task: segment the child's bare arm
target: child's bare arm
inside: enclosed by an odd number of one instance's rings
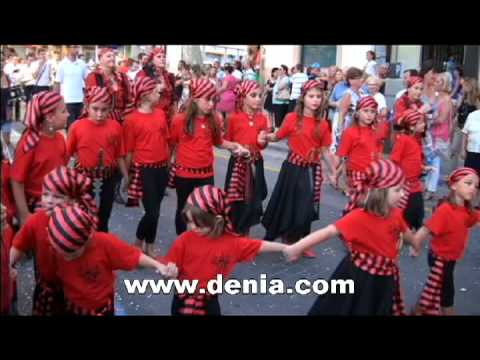
[[[305,237],[293,245],[287,246],[283,252],[286,257],[288,261],[295,261],[299,257],[302,252],[331,238],[337,236],[339,232],[335,225],[329,225],[317,231],[316,231]]]
[[[278,243],[267,241],[262,241],[262,244],[260,248],[259,253],[272,252],[278,252],[283,251],[286,247],[287,246],[286,244]]]
[[[165,265],[150,257],[142,253],[139,260],[139,266],[142,267],[151,268],[156,270],[161,273],[163,277],[170,278],[176,278],[178,275],[178,269],[174,263],[169,263]]]

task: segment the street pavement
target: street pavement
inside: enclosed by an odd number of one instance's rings
[[[287,264],[280,254],[262,254],[251,263],[239,264],[231,278],[240,279],[260,279],[260,274],[267,274],[267,279],[279,278],[283,280],[287,286],[293,287],[296,280],[305,279],[312,281],[319,279],[327,280],[346,253],[343,243],[338,239],[333,239],[316,247],[317,258],[313,259],[302,258],[297,263]],[[305,315],[316,298],[316,294],[304,295],[223,295],[219,297],[223,315]],[[457,265],[455,271],[455,307],[458,315],[480,315],[480,230],[478,226],[471,233],[469,246],[465,256]],[[149,270],[138,270],[131,272],[119,271],[116,288],[116,314],[121,315],[169,315],[172,295],[158,295],[150,293],[143,295],[129,295],[123,283],[123,279],[158,279],[158,275]],[[402,285],[407,307],[411,308],[415,303],[422,289],[429,271],[427,260],[428,241],[421,256],[417,258],[409,257],[407,249],[403,249],[400,264]],[[165,255],[176,237],[174,223],[176,204],[176,194],[170,188],[162,203],[160,220],[155,244],[157,255]],[[128,208],[115,203],[110,223],[110,231],[133,245],[137,224],[142,215],[142,208]],[[312,224],[312,230],[317,230],[339,219],[347,198],[327,184],[323,184],[320,219]],[[264,153],[265,171],[270,195],[275,184],[281,165],[287,154],[287,143],[278,143],[270,146]],[[19,314],[26,315],[31,314],[31,303],[33,288],[33,278],[32,261],[26,261],[21,266],[19,272]],[[216,185],[223,187],[229,156],[227,152],[216,149],[215,180]],[[262,239],[266,232],[260,224],[252,228],[251,237]],[[442,182],[436,197],[447,194],[446,184]],[[426,220],[431,216],[432,202],[426,202]]]

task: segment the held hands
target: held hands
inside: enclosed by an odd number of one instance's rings
[[[239,144],[236,144],[235,148],[232,151],[232,152],[235,156],[244,157],[250,157],[250,151]]]
[[[287,245],[282,251],[283,254],[287,262],[294,262],[298,260],[301,256],[302,255],[302,251],[298,250],[296,246],[295,248],[295,245]]]
[[[164,277],[170,279],[174,279],[178,277],[178,269],[175,263],[170,262],[166,265],[161,264],[157,265],[157,269],[156,272],[161,274]]]
[[[268,143],[268,139],[267,134],[263,129],[258,135],[257,140],[258,144],[262,145],[260,146],[264,146]]]

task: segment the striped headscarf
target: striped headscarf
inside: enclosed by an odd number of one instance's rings
[[[42,203],[42,207],[46,209],[49,213],[53,212],[54,207],[59,206],[65,206],[73,202],[79,205],[91,215],[96,218],[98,211],[95,200],[92,194],[93,184],[91,179],[75,169],[69,168],[65,166],[59,166],[44,177],[43,186],[43,194],[49,194],[64,202],[60,205],[55,205],[47,203]]]
[[[408,78],[407,88],[409,88],[419,83],[423,83],[424,81],[422,77],[416,76],[412,76]]]
[[[197,79],[191,82],[191,93],[192,99],[199,99],[204,97],[208,99],[209,99],[216,94],[216,89],[214,84],[208,80],[204,79]]]
[[[368,108],[376,110],[378,109],[378,104],[376,100],[375,100],[373,96],[368,96],[361,98],[358,102],[357,107],[357,111],[362,109],[366,109]]]
[[[243,103],[246,96],[253,91],[258,90],[261,88],[257,81],[251,80],[245,80],[235,86],[234,92],[236,96],[236,106],[237,110],[241,110],[242,106],[243,108]]]
[[[157,85],[156,81],[149,77],[140,77],[136,79],[136,80],[133,86],[133,93],[132,100],[127,107],[124,113],[125,115],[135,110],[139,106],[142,96],[151,92],[155,89]]]
[[[59,206],[54,208],[49,220],[47,227],[48,237],[50,243],[56,251],[63,255],[71,254],[83,247],[95,230],[95,220],[88,212],[83,210],[78,204],[74,204],[63,207]]]
[[[90,104],[97,103],[103,103],[111,105],[112,101],[112,97],[107,87],[102,87],[95,86],[88,88],[87,93],[85,97],[85,102],[82,113],[80,118],[84,118],[88,117],[88,108]]]
[[[24,151],[27,152],[35,148],[40,140],[40,135],[41,127],[45,119],[45,116],[55,111],[57,106],[63,99],[61,95],[58,92],[48,91],[37,93],[28,104],[25,119],[25,123],[27,130],[25,134],[26,138],[23,147]]]
[[[410,109],[406,109],[401,115],[398,119],[397,122],[398,125],[406,125],[407,127],[414,126],[420,121],[424,121],[424,114],[416,110]]]
[[[226,231],[233,233],[233,225],[230,216],[230,206],[228,205],[227,196],[225,192],[219,188],[211,185],[206,185],[204,186],[195,188],[193,192],[189,196],[187,200],[188,204],[195,206],[207,212],[216,216],[218,215],[222,216],[225,222],[225,227]]]
[[[464,177],[470,175],[474,175],[478,177],[479,177],[479,175],[475,169],[467,167],[463,167],[455,170],[449,175],[448,185],[450,186],[461,180]]]
[[[322,80],[307,80],[302,87],[302,95],[304,95],[310,90],[314,88],[319,88],[323,91],[325,91],[327,87],[326,84],[326,82]]]
[[[376,160],[371,163],[367,169],[366,173],[366,177],[363,183],[364,189],[384,189],[399,185],[404,182],[405,176],[401,168],[390,160]]]

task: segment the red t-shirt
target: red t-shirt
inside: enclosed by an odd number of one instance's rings
[[[379,216],[368,212],[363,209],[355,209],[334,224],[349,245],[350,245],[352,250],[371,254],[378,255],[392,259],[396,259],[399,254],[399,248],[400,234],[408,230],[408,226],[405,222],[402,215],[402,211],[398,209],[393,209],[389,216],[385,218]]]
[[[384,153],[385,143],[386,140],[389,139],[391,131],[390,126],[390,124],[386,121],[382,121],[381,123],[377,125],[376,131],[377,139],[378,152],[381,156]]]
[[[1,300],[0,309],[0,314],[8,314],[11,308],[13,300],[17,291],[16,288],[16,282],[12,282],[10,275],[9,259],[9,255],[14,235],[13,229],[7,224],[2,230],[2,238],[0,241],[2,241],[1,252],[1,270],[0,285],[1,293],[0,302]]]
[[[114,293],[115,279],[116,277],[114,271],[119,270],[130,271],[138,267],[141,254],[140,250],[134,247],[110,233],[96,232],[84,252],[79,258],[69,261],[58,255],[57,259],[59,267],[58,274],[62,281],[66,298],[77,305],[91,310],[95,310],[107,304]]]
[[[147,164],[165,161],[169,159],[170,155],[169,146],[169,129],[164,111],[160,109],[156,109],[150,114],[141,113],[137,110],[127,115],[123,124],[124,141],[127,153],[134,152],[134,161],[143,164]]]
[[[104,166],[113,167],[117,167],[117,160],[126,155],[123,137],[123,130],[120,124],[116,120],[108,119],[103,123],[100,124],[87,118],[83,118],[74,122],[70,128],[67,140],[67,149],[69,158],[78,153],[78,161],[81,166],[85,168],[94,168],[99,166],[99,154],[102,148],[104,152]]]
[[[449,260],[460,260],[464,255],[468,242],[470,232],[469,228],[473,226],[480,221],[480,215],[478,211],[471,213],[463,206],[458,206],[445,202],[438,207],[430,219],[425,225],[433,235],[431,247],[434,253]]]
[[[40,140],[36,147],[26,153],[24,152],[23,145],[26,137],[22,137],[16,148],[15,160],[12,165],[11,172],[11,178],[16,181],[24,184],[26,196],[41,197],[44,176],[59,166],[66,165],[68,161],[65,138],[62,134],[57,132],[55,136],[51,138],[43,135],[40,136]]]
[[[317,123],[314,118],[305,116],[303,119],[303,128],[299,130],[297,127],[298,115],[295,113],[289,113],[286,117],[280,129],[276,134],[277,138],[281,140],[288,137],[289,146],[292,152],[300,156],[305,160],[309,161],[312,150],[315,150],[322,147],[328,147],[331,145],[332,139],[327,120],[322,120],[319,127],[319,137],[317,134]]]
[[[248,146],[251,150],[258,151],[262,150],[267,146],[260,146],[257,141],[258,136],[261,131],[268,132],[268,121],[265,115],[261,113],[255,113],[253,120],[250,120],[247,114],[243,112],[235,112],[230,115],[227,122],[228,123],[228,127],[225,139],[229,141],[236,142],[244,146]]]
[[[13,246],[22,252],[25,253],[32,251],[34,252],[41,279],[49,283],[58,282],[58,278],[56,275],[56,269],[55,252],[48,239],[47,226],[50,218],[45,210],[40,210],[32,215],[16,235],[13,242]]]
[[[187,168],[205,168],[211,166],[213,167],[214,161],[214,153],[213,146],[218,146],[222,144],[224,136],[214,139],[213,132],[209,124],[209,120],[205,117],[195,118],[195,127],[193,137],[186,133],[186,118],[185,114],[178,114],[173,119],[170,132],[172,145],[176,145],[176,163]],[[195,174],[178,168],[176,175],[180,177],[189,178],[205,178],[213,176],[213,171],[205,174]],[[223,129],[223,124],[221,118],[217,116],[217,122],[221,129]]]
[[[165,258],[165,262],[174,262],[177,266],[179,270],[179,280],[199,280],[198,286],[202,288],[207,288],[208,281],[216,279],[217,275],[221,274],[224,280],[229,276],[239,262],[245,262],[252,261],[258,254],[263,241],[232,235],[226,233],[218,238],[213,238],[199,234],[193,231],[187,231],[178,237]]]
[[[347,169],[357,171],[365,171],[372,161],[378,159],[378,151],[377,140],[375,130],[369,127],[352,126],[344,131],[337,154],[340,157],[347,157]]]
[[[423,162],[422,154],[423,150],[419,141],[415,137],[403,134],[400,134],[396,139],[390,159],[398,164],[404,172],[406,177],[412,184],[410,189],[410,193],[423,192],[423,186],[420,180],[422,174]]]
[[[16,206],[13,194],[10,180],[11,178],[11,165],[9,161],[5,159],[6,160],[2,160],[2,165],[1,172],[2,176],[1,183],[2,188],[1,189],[1,203],[6,207],[7,211],[7,223],[11,225],[16,213]]]

